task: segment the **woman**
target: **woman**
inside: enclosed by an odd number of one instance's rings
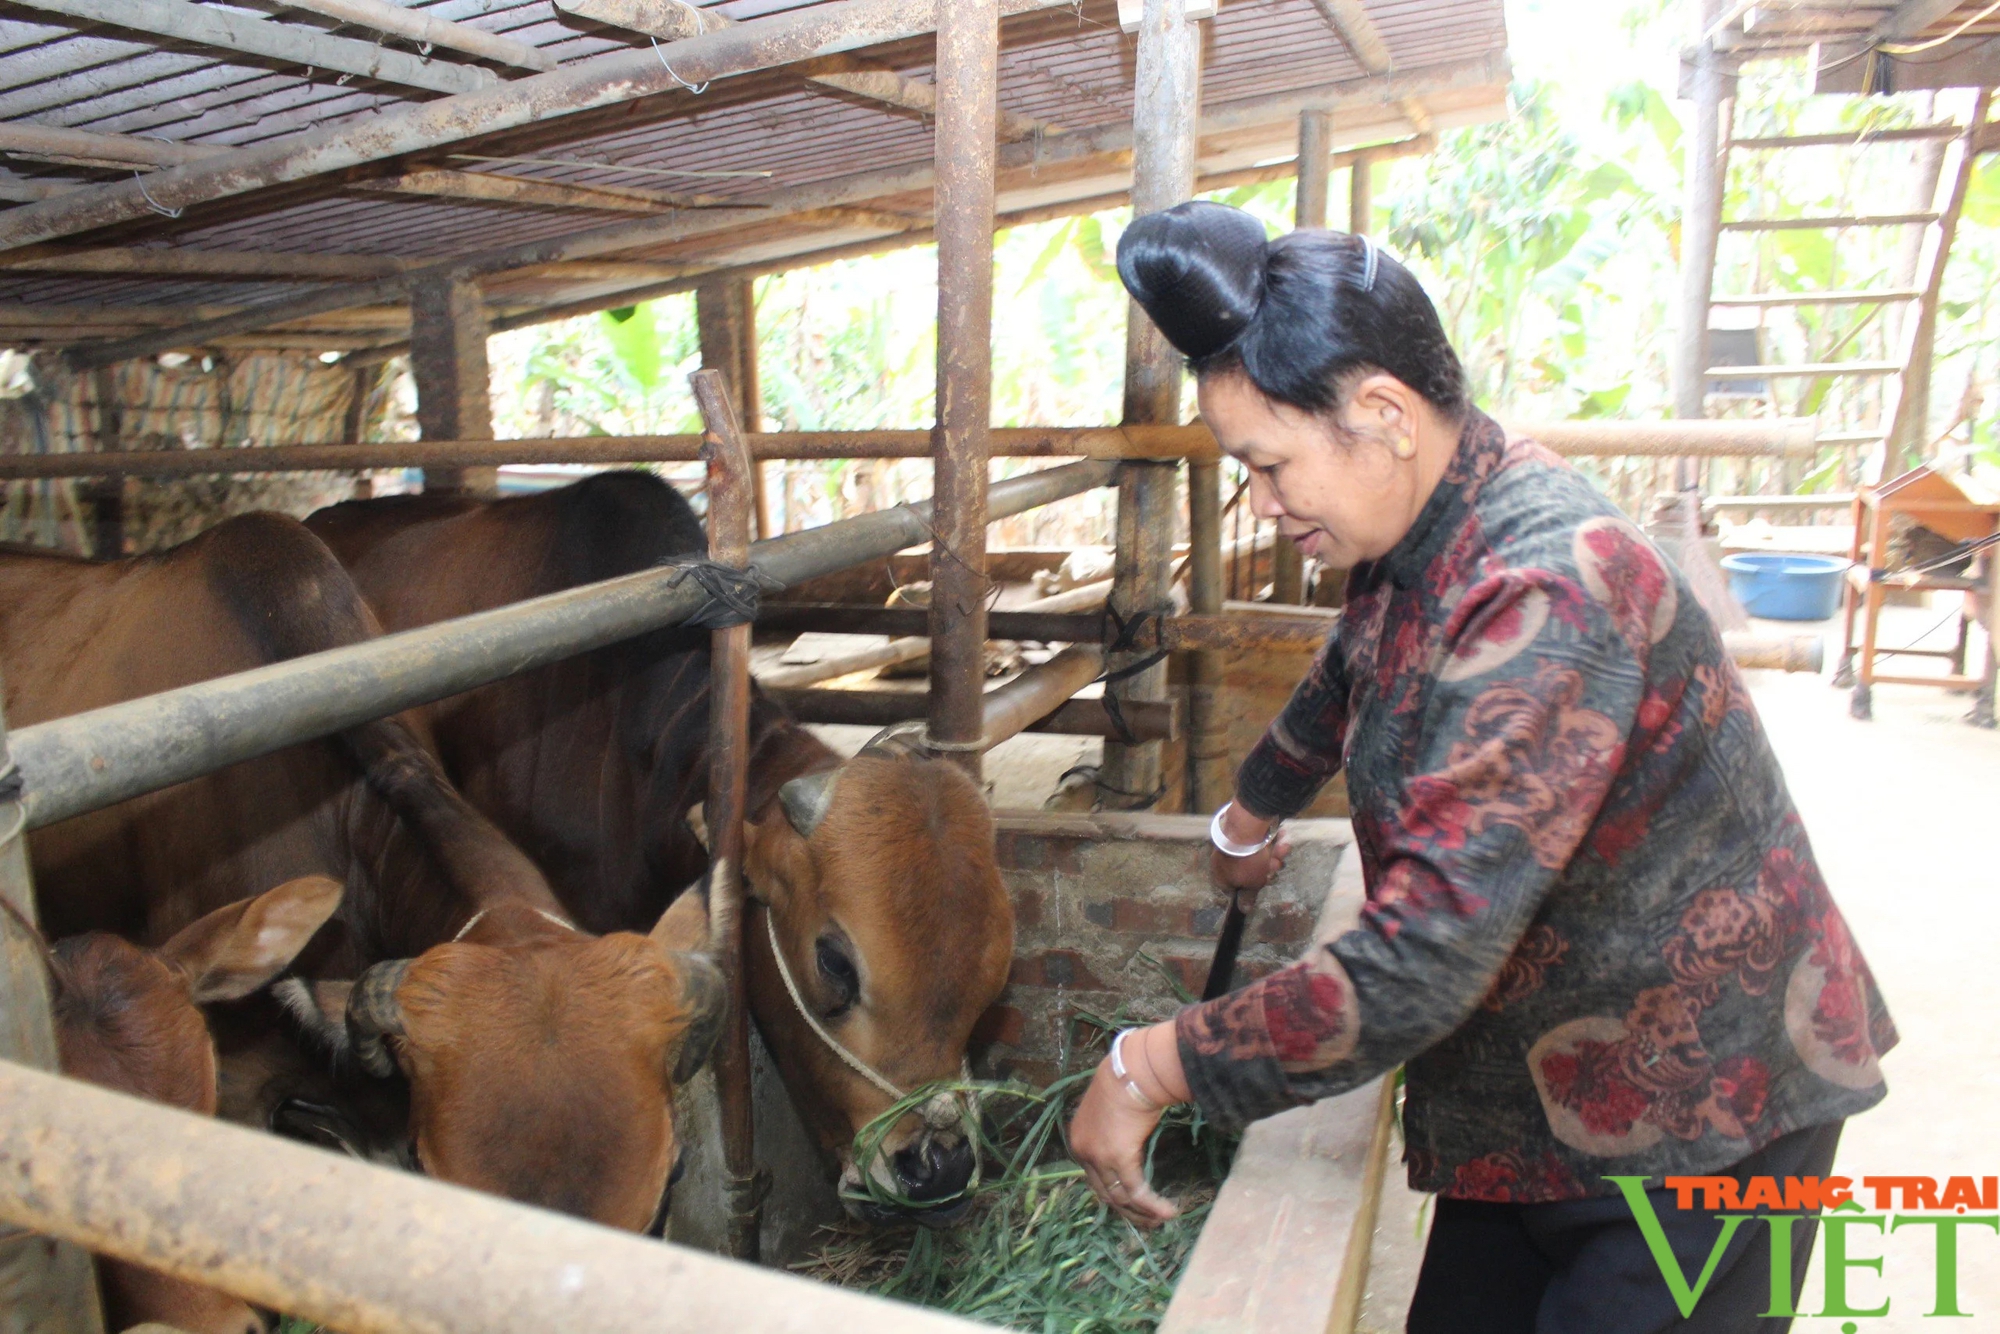
[[[1261,223],[1236,209],[1196,202],[1137,220],[1119,245],[1120,276],[1197,374],[1202,416],[1227,452],[1249,467],[1252,507],[1305,552],[1350,573],[1342,625],[1239,773],[1235,795],[1212,823],[1218,884],[1251,895],[1284,863],[1279,826],[1344,765],[1368,896],[1359,925],[1300,963],[1165,1023],[1125,1033],[1099,1068],[1071,1127],[1072,1148],[1099,1196],[1136,1224],[1157,1225],[1175,1210],[1145,1183],[1141,1150],[1166,1105],[1193,1100],[1211,1120],[1234,1127],[1407,1068],[1404,1126],[1411,1186],[1440,1196],[1408,1327],[1412,1332],[1772,1330],[1768,1227],[1735,1228],[1686,1320],[1612,1175],[1650,1178],[1649,1200],[1691,1286],[1722,1234],[1713,1209],[1679,1209],[1665,1175],[1823,1176],[1844,1120],[1885,1096],[1878,1060],[1895,1033],[1865,965],[1826,889],[1739,674],[1681,574],[1571,468],[1474,409],[1433,306],[1409,271],[1365,238],[1306,230],[1267,243]],[[1810,1252],[1810,1220],[1795,1229],[1795,1290]]]

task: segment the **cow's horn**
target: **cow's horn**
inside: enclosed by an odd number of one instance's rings
[[[810,838],[824,818],[830,806],[838,770],[826,770],[792,779],[782,785],[778,795],[780,804],[789,822],[802,837]]]
[[[862,747],[857,757],[870,755],[897,758],[908,756],[924,757],[927,753],[924,744],[926,725],[920,719],[893,724],[879,732]]]
[[[380,962],[366,969],[357,980],[349,997],[346,1014],[347,1027],[355,1055],[366,1070],[377,1077],[386,1078],[396,1073],[396,1063],[384,1040],[388,1036],[404,1033],[404,1019],[396,994],[412,964],[408,958]]]

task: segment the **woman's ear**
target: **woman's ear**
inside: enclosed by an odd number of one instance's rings
[[[1376,437],[1393,445],[1397,440],[1415,437],[1420,419],[1416,410],[1417,394],[1399,379],[1384,372],[1371,372],[1360,379],[1351,387],[1341,413],[1343,427],[1354,434]]]

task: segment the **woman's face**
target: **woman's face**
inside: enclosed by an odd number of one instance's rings
[[[1386,375],[1368,375],[1353,388],[1339,414],[1346,439],[1338,438],[1324,418],[1269,399],[1240,371],[1203,377],[1198,386],[1201,415],[1225,451],[1245,464],[1250,476],[1248,499],[1254,515],[1277,522],[1279,536],[1335,570],[1386,555],[1410,529],[1442,472],[1426,417],[1405,385]]]

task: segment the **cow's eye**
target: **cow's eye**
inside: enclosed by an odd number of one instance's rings
[[[816,943],[816,962],[822,981],[834,1001],[825,1013],[825,1018],[837,1017],[851,1008],[858,999],[860,987],[858,973],[854,963],[839,943],[830,937],[821,937]]]

